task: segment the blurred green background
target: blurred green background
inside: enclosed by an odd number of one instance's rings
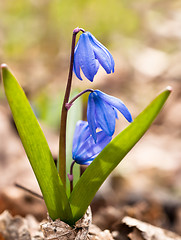
[[[112,76],[114,84],[113,91],[121,84],[120,89],[120,93],[127,94],[131,101],[136,102],[138,109],[142,107],[141,101],[134,97],[134,90],[132,82],[136,79],[154,79],[161,76],[168,68],[171,64],[170,59],[176,56],[180,49],[181,2],[177,0],[114,0],[110,1],[106,0],[86,0],[88,1],[79,0],[75,1],[71,0],[20,0],[16,1],[8,0],[0,2],[0,62],[8,64],[15,74],[31,98],[38,102],[40,116],[45,117],[46,110],[41,108],[52,108],[50,98],[57,103],[57,97],[64,88],[67,76],[70,53],[71,35],[74,28],[78,26],[90,32],[112,52],[116,62],[116,73]],[[100,86],[111,91],[106,81],[108,77],[103,73],[99,78],[104,80],[98,80],[93,86]],[[149,97],[154,92],[152,88],[148,87]],[[148,60],[152,61],[147,63],[146,69],[140,65],[144,63]],[[156,56],[161,60],[154,64]],[[77,79],[75,85],[80,85]],[[143,53],[141,60],[138,56]],[[85,86],[90,85],[85,79],[86,83]],[[148,69],[153,64],[153,69]],[[158,88],[154,86],[155,92]],[[1,89],[1,98],[3,94]],[[51,90],[47,89],[48,85]]]

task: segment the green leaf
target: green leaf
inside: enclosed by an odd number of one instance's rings
[[[171,88],[167,88],[167,89],[157,96],[137,118],[124,130],[107,145],[103,150],[94,160],[81,177],[70,196],[69,200],[72,211],[73,217],[74,222],[75,222],[82,217],[92,200],[98,190],[104,181],[112,171],[120,162],[124,157],[139,140],[144,134],[147,130],[160,111],[171,91]]]
[[[71,224],[72,215],[70,207],[67,196],[62,183],[60,179],[52,156],[48,145],[43,133],[35,116],[28,101],[24,92],[13,75],[12,75],[5,64],[0,67],[2,67],[2,76],[4,84],[5,92],[7,98],[12,112],[15,123],[17,128],[23,145],[32,167],[38,182],[44,198],[50,217],[54,220],[58,218],[70,224]]]

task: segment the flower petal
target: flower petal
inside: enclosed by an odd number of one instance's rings
[[[81,120],[77,122],[75,130],[73,139],[72,154],[73,156],[76,155],[78,148],[79,147],[80,147],[84,140],[85,140],[90,136],[90,132],[88,124],[86,121],[81,121]]]
[[[103,149],[111,140],[113,138],[109,136],[107,136],[105,132],[102,131],[97,133],[97,143],[95,143],[93,138],[91,135],[86,139],[78,150],[76,155],[74,159],[78,164],[80,164],[89,165],[94,159]]]
[[[96,74],[98,70],[98,65],[95,58],[95,55],[88,36],[86,32],[82,34],[81,33],[79,40],[79,44],[77,49],[78,59],[79,64],[83,72],[86,77],[87,78],[91,81],[93,81],[93,79]]]
[[[104,101],[99,97],[95,91],[92,94],[93,96],[96,108],[95,113],[96,113],[95,116],[96,120],[99,125],[101,129],[105,131],[107,135],[112,136],[115,130],[115,112],[111,105],[108,103]]]
[[[111,61],[112,71],[113,73],[114,71],[114,69],[115,63],[111,53],[109,51],[106,47],[102,44],[90,33],[92,38],[97,45],[98,45],[106,51],[109,56]]]
[[[96,59],[98,59],[98,60],[102,66],[106,71],[108,74],[112,72],[114,72],[114,67],[115,65],[114,60],[112,56],[108,50],[108,49],[103,46],[92,34],[88,32],[88,35],[94,51]]]
[[[113,109],[115,113],[115,118],[118,119],[119,119],[117,111],[113,106]]]
[[[119,110],[128,121],[129,122],[133,122],[132,117],[128,109],[125,105],[121,100],[117,98],[104,93],[98,90],[93,91],[96,92],[100,98],[117,109]]]
[[[80,78],[78,79],[83,80],[80,74],[80,68],[79,61],[80,53],[79,48],[80,48],[79,44],[79,40],[77,44],[78,45],[76,45],[74,53],[74,57],[73,70],[77,78]]]
[[[95,104],[93,97],[93,95],[91,92],[89,95],[87,107],[87,119],[89,126],[89,128],[95,142],[96,142],[97,138],[96,129],[97,125],[96,127],[96,119]]]

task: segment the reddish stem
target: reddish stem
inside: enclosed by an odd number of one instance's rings
[[[72,81],[73,70],[74,54],[75,44],[76,40],[76,36],[79,31],[83,31],[84,33],[84,30],[80,28],[76,28],[73,32],[72,40],[71,55],[69,71],[68,79],[65,93],[64,100],[62,108],[61,117],[60,129],[59,148],[59,174],[63,184],[66,190],[66,131],[67,113],[67,109],[65,106],[67,102],[68,104],[71,89]]]

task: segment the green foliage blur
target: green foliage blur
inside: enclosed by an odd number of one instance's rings
[[[80,26],[92,32],[98,37],[102,36],[102,41],[105,41],[111,32],[115,31],[130,35],[131,34],[135,34],[138,30],[140,22],[140,17],[136,11],[131,6],[131,1],[111,0],[113,1],[103,0],[99,1],[93,0],[84,1],[80,0],[75,1],[71,0],[62,1],[58,0],[42,0],[38,1],[32,0],[19,0],[12,3],[12,0],[0,1],[1,27],[1,51],[5,57],[6,56],[13,57],[17,59],[21,59],[25,53],[29,54],[32,49],[36,50],[38,48],[54,52],[58,51],[61,46],[66,48],[69,46],[71,33],[75,27]]]
[[[136,49],[141,45],[157,49],[168,53],[177,52],[180,45],[180,39],[175,38],[176,33],[171,36],[168,32],[167,36],[160,34],[160,28],[169,26],[171,21],[179,17],[181,6],[180,0],[101,0],[37,0],[19,0],[15,1],[9,0],[5,1],[0,1],[0,63],[6,63],[16,71],[16,75],[29,97],[36,101],[39,109],[44,108],[38,114],[49,121],[49,116],[48,111],[52,114],[51,110],[53,105],[57,105],[57,100],[63,93],[66,81],[69,64],[70,54],[71,37],[73,29],[78,26],[83,28],[89,31],[113,53],[124,54],[131,54],[132,48]],[[51,90],[47,88],[49,84],[55,83]],[[4,97],[0,88],[0,100]]]
[[[71,33],[74,28],[78,26],[90,31],[106,45],[110,45],[110,35],[113,33],[120,34],[131,37],[139,37],[143,36],[144,20],[146,14],[148,18],[155,13],[155,18],[163,15],[164,16],[168,14],[171,9],[177,9],[179,5],[179,0],[110,0],[86,0],[38,0],[19,0],[17,1],[8,0],[0,2],[0,14],[1,18],[0,27],[0,55],[1,59],[13,58],[20,61],[23,58],[37,57],[37,52],[41,54],[41,58],[45,53],[45,57],[48,57],[49,52],[54,54],[62,48],[68,49],[71,41]]]

